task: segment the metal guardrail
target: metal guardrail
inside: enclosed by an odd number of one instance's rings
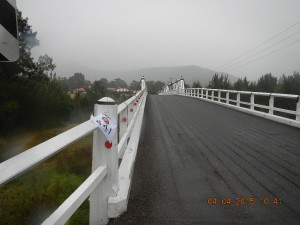
[[[18,155],[0,164],[0,186],[6,183],[61,151],[66,147],[71,144],[93,132],[93,146],[92,173],[77,189],[71,196],[64,201],[61,205],[49,218],[44,221],[43,225],[58,224],[64,224],[87,198],[90,196],[90,224],[107,224],[110,217],[116,217],[126,211],[128,200],[132,174],[139,140],[147,93],[144,78],[142,78],[142,90],[129,99],[118,106],[112,103],[109,98],[100,98],[101,104],[95,104],[94,115],[105,113],[112,117],[117,119],[119,126],[118,133],[112,141],[112,147],[109,149],[105,149],[105,144],[106,138],[93,122],[89,120]],[[120,166],[118,160],[122,160]]]
[[[289,125],[300,128],[300,96],[296,95],[276,93],[254,92],[245,91],[227,90],[220,89],[198,88],[188,88],[177,91],[177,94],[201,99],[207,101],[208,101],[228,107],[251,114],[269,119]],[[295,110],[291,110],[280,108],[274,106],[274,102],[275,98],[296,99]],[[255,104],[255,96],[265,96],[269,97],[269,104],[267,105]],[[274,115],[274,111],[294,115],[296,119],[291,119],[278,115]],[[241,95],[250,95],[250,102],[241,101]],[[230,98],[230,93],[237,94],[235,99]],[[268,113],[262,112],[256,109],[258,108],[268,110]],[[226,98],[222,97],[222,93],[225,93],[225,97]],[[241,107],[246,105],[249,106],[249,109],[245,107]],[[217,93],[217,95],[214,94]]]

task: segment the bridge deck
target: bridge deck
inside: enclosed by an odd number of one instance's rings
[[[275,224],[300,224],[300,130],[213,104],[199,100],[180,96],[148,96],[146,105],[143,129],[133,179],[128,211],[117,219],[112,220],[109,224]],[[244,205],[238,205],[236,198],[254,198],[254,205],[250,205],[250,201]],[[217,198],[217,204],[208,205],[208,198]],[[231,198],[230,204],[222,205],[221,198]],[[282,204],[273,204],[274,198],[282,198]],[[269,204],[265,206],[262,199],[269,198]]]

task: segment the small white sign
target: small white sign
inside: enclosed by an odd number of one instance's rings
[[[108,141],[112,142],[114,136],[116,132],[117,126],[116,120],[113,118],[105,114],[100,114],[94,117],[91,114],[91,118],[92,122],[96,124],[104,134],[108,140]]]

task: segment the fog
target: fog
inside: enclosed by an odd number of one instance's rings
[[[56,72],[60,76],[69,76],[76,72],[85,72],[85,70],[102,71],[127,71],[153,67],[172,66],[195,65],[218,71],[228,72],[238,77],[246,76],[250,79],[256,79],[263,74],[271,72],[275,75],[290,74],[294,71],[300,71],[300,42],[293,43],[300,39],[300,23],[248,54],[254,56],[239,64],[233,64],[229,67],[220,67],[233,59],[271,38],[299,21],[300,0],[294,0],[225,0],[111,0],[107,1],[99,0],[80,1],[76,0],[17,0],[18,9],[23,12],[23,16],[28,17],[33,30],[38,32],[39,46],[33,50],[33,56],[37,59],[39,55],[46,54],[52,57],[57,66]],[[263,56],[275,51],[277,52],[268,56]],[[243,64],[247,64],[237,69],[234,68]],[[259,54],[255,55],[257,51],[263,51]],[[76,69],[71,66],[76,64]],[[289,47],[283,47],[292,43]]]

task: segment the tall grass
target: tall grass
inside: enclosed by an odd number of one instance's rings
[[[92,135],[89,135],[65,149],[60,153],[48,160],[6,185],[0,188],[0,217],[1,225],[8,225],[39,224],[49,216],[91,173]],[[36,132],[26,146],[26,150],[70,128],[75,125],[70,125],[66,127],[50,129]],[[88,203],[86,200],[68,222],[68,224],[88,224]]]

